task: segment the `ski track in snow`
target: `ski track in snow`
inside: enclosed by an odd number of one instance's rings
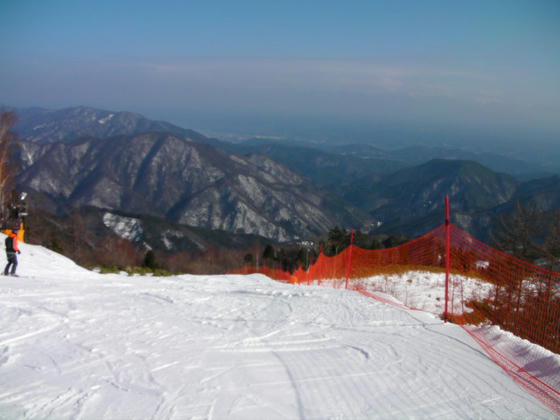
[[[40,247],[23,244],[19,270],[22,278],[0,277],[0,419],[300,419],[451,418],[555,418],[554,414],[517,384],[479,348],[472,338],[456,325],[446,324],[432,314],[400,309],[367,298],[355,292],[312,286],[279,284],[263,276],[181,276],[162,278],[99,274],[82,269],[66,259]]]

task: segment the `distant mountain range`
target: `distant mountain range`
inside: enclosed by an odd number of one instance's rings
[[[531,173],[547,174],[541,167],[502,156],[439,148],[419,147],[388,151],[369,145],[331,146],[323,150],[311,145],[254,140],[235,144],[207,138],[201,134],[163,122],[154,122],[137,114],[106,111],[85,107],[54,111],[33,108],[16,110],[19,120],[16,130],[22,139],[22,167],[18,177],[19,186],[32,192],[35,202],[46,210],[60,213],[77,206],[87,206],[161,217],[171,222],[211,229],[259,235],[278,241],[287,241],[317,236],[336,226],[380,232],[401,233],[411,237],[421,234],[443,222],[443,199],[446,194],[451,197],[454,221],[475,236],[487,238],[496,215],[511,211],[516,200],[533,204],[546,211],[560,207],[560,180],[557,175],[523,182]]]
[[[253,153],[265,155],[290,168],[308,179],[317,186],[326,187],[339,193],[343,191],[346,186],[358,179],[366,177],[379,178],[383,175],[391,173],[406,166],[405,162],[387,158],[363,157],[319,150],[310,146],[293,144],[284,144],[273,142],[248,141],[241,143],[214,143],[216,147],[234,153],[243,155]]]
[[[386,176],[375,182],[361,179],[348,188],[344,196],[347,200],[373,215],[379,220],[382,230],[416,236],[436,227],[443,222],[444,212],[444,196],[449,195],[455,217],[462,214],[463,218],[458,220],[459,224],[472,231],[471,223],[466,224],[465,215],[473,214],[499,206],[511,200],[520,184],[513,176],[494,172],[473,161],[435,159],[421,165],[403,169]]]
[[[265,154],[301,173],[308,172],[310,177],[321,184],[329,184],[328,177],[324,174],[329,167],[341,176],[345,183],[347,174],[353,179],[362,175],[374,175],[387,174],[403,168],[422,164],[433,159],[460,160],[470,160],[475,161],[492,170],[509,174],[521,180],[526,180],[554,175],[549,168],[538,164],[488,152],[475,152],[463,149],[417,145],[393,150],[383,150],[371,145],[365,144],[326,145],[319,149],[320,146],[289,143],[279,143],[278,140],[254,139],[239,143],[215,143],[217,147],[224,147],[232,153],[242,153],[257,152]],[[297,158],[302,152],[310,159]]]

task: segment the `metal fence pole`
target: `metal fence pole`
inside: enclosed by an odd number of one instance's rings
[[[446,196],[445,199],[446,219],[445,220],[445,232],[446,240],[445,238],[446,256],[446,268],[445,291],[445,301],[444,320],[448,321],[449,288],[450,266],[450,211],[449,196]]]

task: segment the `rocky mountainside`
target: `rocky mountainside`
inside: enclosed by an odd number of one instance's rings
[[[321,234],[336,225],[362,227],[370,219],[349,206],[338,203],[327,194],[321,192],[299,175],[265,156],[254,154],[243,157],[223,152],[207,144],[193,142],[169,133],[149,132],[135,135],[123,135],[106,138],[83,138],[78,141],[49,143],[23,142],[21,150],[22,170],[18,176],[18,184],[35,195],[43,208],[60,212],[76,206],[90,206],[164,217],[173,222],[205,228],[259,235],[279,241],[286,241]]]
[[[18,117],[18,121],[14,129],[22,140],[34,142],[70,142],[84,136],[103,138],[119,135],[125,135],[136,134],[149,131],[159,131],[172,133],[182,138],[188,138],[195,141],[203,141],[207,138],[192,130],[185,129],[166,122],[150,120],[139,114],[128,112],[117,112],[97,109],[89,107],[80,106],[58,110],[50,110],[39,108],[23,108],[14,110]]]

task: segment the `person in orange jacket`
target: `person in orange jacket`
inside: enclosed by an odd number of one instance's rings
[[[16,269],[18,264],[17,255],[21,253],[18,246],[17,230],[12,230],[12,234],[9,234],[5,241],[6,251],[7,258],[8,262],[4,270],[4,275],[11,275],[16,276]]]

